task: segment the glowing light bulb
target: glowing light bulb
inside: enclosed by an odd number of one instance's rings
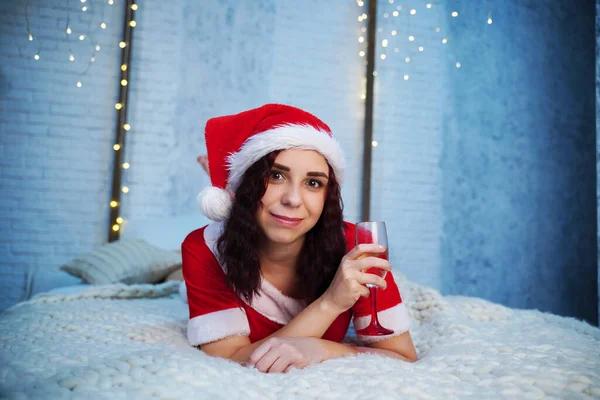
[[[442,41],[443,44],[446,44],[448,41],[447,37],[446,39],[445,37]]]
[[[116,224],[112,226],[113,231],[117,232],[118,230],[119,232],[119,228],[120,228],[118,224]]]
[[[406,63],[409,63],[411,61],[410,57],[406,57],[405,60]]]
[[[118,224],[122,224],[123,220],[123,218],[119,217],[116,219],[116,221]]]
[[[129,24],[131,27],[135,27],[136,26],[136,22],[132,20],[132,22],[131,20]]]
[[[115,4],[114,3],[114,1],[112,0],[108,0],[108,4],[111,5]]]
[[[69,27],[67,27],[66,32],[67,34],[71,34],[72,32],[71,28]]]
[[[115,144],[113,147],[113,148],[115,151],[119,151],[121,147],[119,144]]]
[[[129,188],[125,186],[123,186],[122,189],[123,193],[127,193],[129,192]]]
[[[122,108],[122,104],[120,103],[116,103],[115,106],[116,109],[119,110]]]
[[[84,36],[83,34],[79,36],[79,40],[84,40],[85,38],[85,34]]]
[[[127,44],[125,42],[121,41],[119,44],[120,49],[121,48],[125,48]]]
[[[124,130],[129,131],[131,128],[132,127],[128,124],[124,124],[123,126]]]
[[[35,54],[34,57],[35,60],[39,60],[40,57],[39,54]]]
[[[118,206],[118,202],[114,200],[113,199],[110,203],[111,208],[114,208]]]
[[[367,99],[366,98],[366,95],[365,94],[361,94],[360,98],[363,100]]]
[[[415,37],[414,39],[414,35],[413,37],[412,35],[408,37],[409,41],[414,41]]]
[[[394,17],[398,17],[399,13],[398,11],[395,11],[392,13]]]
[[[87,11],[87,6],[83,6],[82,9],[83,12]]]
[[[456,65],[457,68],[460,68],[461,67],[461,63],[459,62],[457,62]]]
[[[372,142],[372,146],[375,147],[377,147],[378,143],[377,141],[373,140]]]
[[[130,164],[126,162],[122,164],[123,168],[125,169],[129,169],[130,165]]]
[[[359,43],[363,43],[364,41],[364,36],[363,38],[362,36],[358,38]]]
[[[397,30],[396,32],[395,30],[391,32],[392,36],[398,35],[397,34]]]
[[[102,29],[106,29],[107,26],[106,23],[102,22],[100,25],[100,26]]]
[[[426,7],[429,9],[432,8],[432,5],[428,3],[427,5],[426,3]]]
[[[138,9],[138,5],[137,4],[133,4],[131,7],[132,10],[135,11]]]
[[[490,18],[492,17],[488,18],[488,22],[487,20],[488,24],[492,24],[492,18]]]
[[[127,70],[127,66],[128,65],[125,64],[121,65],[121,69],[122,71],[126,71]]]
[[[423,46],[419,46],[418,50],[421,52],[424,51],[424,47]]]
[[[409,75],[404,75],[404,80],[409,80]]]
[[[82,86],[82,82],[80,81],[77,82],[77,87],[81,87]]]
[[[92,56],[90,59],[91,62],[95,62],[95,57]]]
[[[458,12],[455,11],[451,13],[452,17],[457,17],[458,16]]]
[[[385,54],[381,54],[380,58],[383,60],[387,59],[386,58],[386,55]]]
[[[360,57],[364,57],[365,56],[365,52],[364,51],[360,51],[359,54]]]
[[[28,37],[29,39],[29,41],[33,41],[33,36],[30,32]]]
[[[388,45],[388,40],[386,39],[385,38],[382,42],[382,46],[385,47],[389,46]]]
[[[411,9],[410,13],[411,15],[415,15],[416,14],[416,10],[415,9]]]
[[[128,83],[126,79],[122,79],[124,80],[121,80],[121,84],[122,86],[126,86]]]
[[[69,56],[69,60],[72,61],[76,60],[75,59],[75,58],[71,53]]]
[[[100,51],[100,46],[98,45],[96,45],[95,48],[96,51]]]

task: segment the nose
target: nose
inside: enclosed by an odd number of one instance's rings
[[[302,199],[301,192],[300,188],[295,185],[290,184],[286,186],[281,198],[281,203],[287,206],[294,207],[299,207],[302,203]]]

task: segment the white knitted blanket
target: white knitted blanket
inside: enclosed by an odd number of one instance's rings
[[[187,307],[179,298],[177,282],[155,285],[110,285],[93,288],[74,294],[43,294],[11,308],[0,316],[0,397],[51,399],[73,398],[90,399],[338,399],[501,399],[512,398],[579,399],[600,398],[600,329],[579,321],[536,311],[513,310],[476,298],[442,296],[435,290],[409,282],[397,273],[396,277],[413,320],[412,335],[420,357],[417,363],[408,363],[376,355],[362,355],[336,359],[286,374],[264,374],[226,360],[209,357],[188,345],[185,334],[188,314]]]

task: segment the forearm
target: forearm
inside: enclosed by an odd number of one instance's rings
[[[288,323],[280,329],[269,336],[259,341],[244,346],[240,348],[229,357],[232,361],[245,362],[253,351],[269,338],[278,337],[308,337],[321,338],[326,331],[340,313],[331,307],[321,297],[308,306]]]
[[[356,353],[362,353],[379,354],[387,356],[393,358],[402,360],[408,362],[413,362],[416,360],[412,360],[396,352],[391,350],[381,349],[369,347],[358,346],[355,347]]]

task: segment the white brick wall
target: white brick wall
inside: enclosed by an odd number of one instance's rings
[[[371,201],[371,219],[386,221],[390,246],[390,259],[395,269],[403,273],[416,282],[440,288],[440,239],[442,231],[440,159],[442,148],[442,120],[441,107],[444,73],[449,66],[442,64],[444,49],[441,41],[445,35],[445,18],[442,8],[435,5],[429,10],[422,1],[397,1],[392,4],[387,0],[378,2],[378,25],[376,59],[374,130],[373,139],[379,143],[373,150]],[[389,40],[386,48],[381,45],[384,39]],[[416,15],[410,15],[410,9],[416,9]],[[437,25],[441,28],[439,34],[434,30]],[[411,35],[415,37],[414,42],[407,39]],[[423,53],[418,50],[419,46],[425,47]],[[407,56],[412,60],[408,63],[404,60]],[[393,15],[394,10],[398,12],[398,17]],[[410,77],[404,81],[405,73]],[[381,54],[387,57],[382,61]]]
[[[0,4],[0,171],[2,196],[0,214],[1,231],[0,236],[0,310],[22,298],[27,271],[38,270],[42,276],[80,253],[106,241],[108,217],[107,207],[110,185],[110,169],[117,88],[115,84],[119,63],[117,45],[121,35],[122,7],[105,5],[105,9],[96,1],[84,16],[79,2],[71,2],[68,10],[66,1],[34,0],[28,9],[31,30],[36,39],[33,43],[28,40],[23,3],[3,0]],[[76,84],[92,53],[94,44],[90,40],[88,22],[97,33],[92,35],[102,48],[96,56],[96,63],[82,79],[83,86],[77,89]],[[71,16],[72,38],[67,42],[65,30],[68,11]],[[108,27],[103,31],[97,28],[103,14]],[[73,63],[68,60],[70,46],[76,58]],[[32,58],[41,44],[40,61]],[[77,37],[81,32],[89,36],[81,42]]]

